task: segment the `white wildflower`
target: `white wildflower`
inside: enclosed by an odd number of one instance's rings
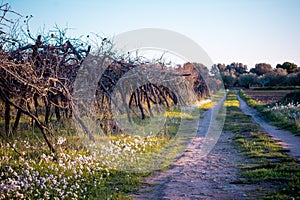
[[[60,137],[59,138],[57,142],[57,145],[59,145],[63,144],[66,140],[66,138]]]

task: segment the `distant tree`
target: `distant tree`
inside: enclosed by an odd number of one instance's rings
[[[255,68],[251,68],[249,72],[252,73],[257,74],[256,71],[256,69]]]
[[[221,64],[216,64],[212,66],[211,73],[214,74],[218,73],[219,72],[229,71],[233,72],[237,75],[242,74],[246,72],[247,72],[247,65],[245,65],[241,63],[236,63],[234,62],[229,65]]]
[[[270,81],[270,77],[265,75],[258,77],[258,83],[262,85],[262,87],[265,87]]]
[[[287,75],[285,80],[286,84],[286,85],[293,86],[300,86],[300,72],[296,73],[289,74]]]
[[[227,66],[227,68],[235,70],[235,73],[238,77],[241,73],[242,74],[247,72],[247,65],[245,65],[241,63],[231,63],[231,65]]]
[[[249,88],[251,85],[259,83],[258,82],[258,78],[256,74],[251,73],[249,74],[242,74],[239,78],[238,82],[239,86]]]
[[[296,75],[295,73],[295,84],[294,85],[296,86],[300,86],[300,73],[299,71]]]
[[[234,86],[237,82],[237,77],[233,71],[224,71],[226,72],[222,72],[221,74],[225,88],[229,88]]]
[[[269,64],[263,63],[259,63],[255,65],[255,68],[251,69],[250,72],[255,73],[259,76],[263,75],[273,70],[271,65]]]
[[[296,72],[298,66],[296,64],[289,62],[285,62],[281,65],[282,64],[277,64],[276,66],[277,70],[279,68],[286,69],[288,74]]]
[[[287,80],[286,82],[287,77],[286,77],[288,73],[287,74],[287,70],[280,68],[278,68],[268,72],[262,76],[260,78],[259,84],[260,82],[264,87],[265,85],[272,86],[282,86],[287,85]]]
[[[224,64],[217,64],[218,69],[221,71],[227,70],[226,69],[226,65]]]
[[[274,69],[274,72],[276,76],[286,76],[288,73],[286,69],[282,68],[278,68]]]

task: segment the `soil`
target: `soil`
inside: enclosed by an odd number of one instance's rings
[[[133,195],[133,199],[149,199],[153,200],[166,199],[174,200],[189,199],[257,199],[253,196],[248,195],[256,192],[258,185],[242,184],[238,177],[239,169],[241,164],[246,164],[247,162],[246,158],[241,156],[237,150],[233,146],[233,134],[229,133],[222,133],[218,141],[212,150],[207,156],[203,157],[199,152],[204,139],[202,135],[203,131],[208,130],[207,122],[208,124],[209,122],[212,110],[208,110],[203,116],[199,129],[201,133],[194,137],[181,157],[172,164],[168,170],[155,173],[150,177],[144,180],[145,184],[140,189],[138,194]]]
[[[197,149],[201,143],[201,138],[195,138],[190,146],[182,157],[173,164],[169,170],[156,174],[145,180],[146,183],[151,184],[155,184],[154,186],[146,185],[141,189],[139,194],[135,195],[133,199],[158,199],[168,199],[172,200],[189,199],[257,199],[248,195],[253,192],[258,188],[253,185],[240,184],[238,179],[239,165],[246,162],[232,146],[232,134],[223,133],[215,147],[207,157],[198,158]]]
[[[243,184],[239,177],[240,170],[242,165],[246,165],[251,161],[240,154],[238,150],[234,147],[233,140],[234,134],[222,132],[218,141],[210,153],[204,157],[198,154],[204,139],[203,134],[208,131],[208,125],[212,110],[207,110],[199,124],[199,133],[194,137],[181,157],[172,164],[168,170],[154,173],[151,177],[145,179],[143,185],[137,194],[133,195],[133,199],[146,199],[157,200],[161,199],[168,200],[181,200],[190,199],[194,200],[203,199],[257,199],[261,197],[261,191],[264,189],[272,190],[273,185],[253,184]],[[260,125],[262,129],[271,135],[274,139],[279,140],[284,147],[290,150],[290,155],[298,159],[300,158],[300,138],[287,131],[280,130],[276,127],[269,125],[265,119],[263,119],[257,111],[249,107],[243,100],[239,98],[241,110],[246,114],[252,116],[253,120]]]
[[[283,97],[292,92],[294,91],[292,90],[244,90],[245,93],[253,99],[261,103],[262,104],[269,104],[277,102],[283,98]]]

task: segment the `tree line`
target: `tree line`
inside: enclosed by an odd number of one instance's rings
[[[249,70],[248,71],[248,66],[241,63],[231,63],[230,65],[220,64],[216,64],[212,66],[211,73],[213,74],[220,73],[222,77],[225,88],[239,87],[243,87],[247,88],[252,87],[280,86],[300,86],[300,68],[295,63],[289,62],[285,62],[282,64],[277,64],[275,69],[270,64],[264,63],[259,63]]]

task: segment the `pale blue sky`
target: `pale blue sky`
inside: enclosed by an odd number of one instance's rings
[[[46,26],[46,29],[50,29],[56,24],[63,27],[67,26],[75,29],[70,32],[73,35],[86,35],[92,32],[107,36],[113,36],[123,32],[141,28],[163,28],[178,32],[190,38],[199,44],[208,54],[212,59],[214,63],[223,63],[228,64],[232,62],[241,62],[248,65],[251,69],[256,63],[263,62],[270,63],[274,68],[277,63],[282,63],[285,61],[290,61],[300,65],[300,0],[197,0],[185,0],[179,1],[173,0],[113,0],[109,1],[91,0],[82,1],[76,0],[14,0],[8,1],[14,10],[24,15],[28,15],[32,14],[34,17],[31,21],[32,30],[36,30],[40,27]]]

